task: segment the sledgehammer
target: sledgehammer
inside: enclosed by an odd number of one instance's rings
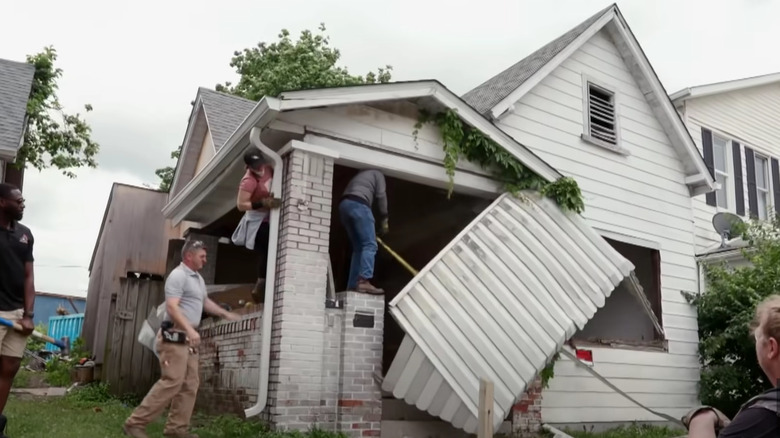
[[[69,346],[64,342],[60,341],[36,331],[32,331],[32,336],[45,341],[53,344],[60,348],[65,356],[67,356],[69,352]],[[18,331],[23,331],[22,326],[17,322],[13,322],[4,318],[0,318],[0,325],[10,327]]]

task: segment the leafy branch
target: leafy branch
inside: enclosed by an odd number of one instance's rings
[[[543,195],[551,198],[563,209],[579,213],[585,210],[581,192],[575,180],[568,177],[561,178],[553,182],[548,182],[529,169],[511,154],[480,131],[469,126],[462,121],[455,110],[450,109],[433,114],[421,110],[413,135],[416,142],[419,131],[426,122],[438,127],[444,146],[444,166],[449,179],[448,198],[452,195],[454,187],[454,177],[457,164],[461,158],[479,165],[484,169],[489,170],[508,192],[516,195],[521,190],[537,190]]]
[[[52,166],[63,171],[66,176],[72,178],[76,176],[70,169],[86,166],[93,168],[97,167],[96,157],[100,146],[91,139],[91,129],[79,114],[68,114],[64,112],[56,93],[58,88],[57,81],[62,76],[62,70],[53,66],[57,58],[56,50],[52,47],[46,47],[43,52],[27,57],[27,62],[35,65],[35,70],[31,93],[27,105],[27,128],[25,132],[23,144],[19,151],[15,166],[20,169],[27,163],[39,170]],[[52,114],[59,114],[61,121],[54,120]],[[93,109],[88,103],[85,107],[87,113]],[[49,157],[48,163],[45,156]]]

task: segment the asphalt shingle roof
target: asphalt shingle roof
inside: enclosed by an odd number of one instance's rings
[[[7,150],[18,150],[23,131],[27,105],[31,90],[35,68],[32,64],[0,59],[0,149]]]
[[[610,5],[554,40],[534,52],[525,58],[463,95],[462,99],[483,115],[487,114],[493,107],[519,87],[552,59],[594,23],[606,12],[615,5]]]
[[[199,89],[206,116],[216,151],[223,146],[230,136],[256,105],[256,102],[236,96],[227,94],[204,88]]]

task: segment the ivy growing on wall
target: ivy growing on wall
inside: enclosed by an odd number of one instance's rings
[[[434,124],[439,128],[444,145],[444,166],[449,179],[448,197],[452,195],[454,184],[454,175],[458,162],[462,158],[492,172],[494,178],[502,183],[508,192],[515,194],[522,190],[535,190],[552,199],[564,210],[580,213],[585,209],[581,193],[576,181],[568,177],[564,177],[552,182],[548,182],[529,169],[511,154],[481,132],[463,123],[455,110],[448,110],[434,114],[422,110],[413,134],[416,140],[419,129],[426,123]]]

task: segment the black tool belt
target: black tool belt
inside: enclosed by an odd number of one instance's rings
[[[182,344],[186,344],[186,333],[179,331],[173,330],[173,324],[169,321],[164,321],[161,325],[161,329],[162,341],[167,343]]]

